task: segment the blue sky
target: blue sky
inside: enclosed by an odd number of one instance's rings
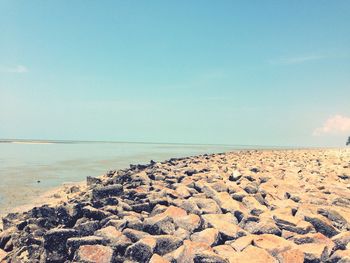
[[[350,132],[350,1],[342,1],[164,1],[0,1],[0,138],[74,139],[190,143],[212,143],[266,145],[333,146],[343,145]]]

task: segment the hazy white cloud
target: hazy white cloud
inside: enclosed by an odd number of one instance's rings
[[[340,115],[335,115],[333,116],[332,116],[326,120],[322,127],[315,129],[313,133],[314,136],[318,136],[326,134],[344,134],[342,133],[350,132],[350,117],[348,117]]]
[[[27,73],[29,71],[27,67],[23,65],[16,65],[14,66],[0,66],[0,72],[5,73],[19,73],[19,74],[23,73]]]
[[[303,56],[289,57],[281,58],[269,61],[271,65],[272,64],[288,65],[295,64],[299,64],[311,61],[319,60],[327,58],[327,56],[315,55],[306,55],[308,56]]]

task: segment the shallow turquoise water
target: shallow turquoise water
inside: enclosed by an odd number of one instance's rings
[[[58,186],[66,182],[76,182],[85,180],[86,176],[97,176],[102,174],[111,169],[119,169],[127,167],[131,164],[146,163],[151,160],[162,161],[174,157],[180,157],[208,153],[223,152],[246,148],[242,146],[198,145],[160,144],[128,143],[92,143],[83,142],[79,143],[57,143],[47,144],[37,143],[33,144],[23,143],[0,143],[0,214],[9,211],[13,207],[25,204],[45,191]]]

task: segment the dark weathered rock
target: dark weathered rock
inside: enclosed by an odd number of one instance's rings
[[[54,263],[59,262],[63,262],[68,259],[68,253],[66,245],[66,242],[68,238],[74,237],[78,235],[78,231],[74,229],[53,229],[44,234],[44,238],[45,258],[46,262],[50,262]]]
[[[56,212],[54,208],[46,205],[39,207],[35,207],[29,211],[29,216],[35,218],[52,218],[54,221],[55,217],[55,212]]]
[[[154,251],[156,253],[162,256],[172,251],[173,251],[182,245],[182,243],[183,243],[181,239],[175,236],[165,235],[160,235],[158,236],[153,236],[156,240],[156,245]]]
[[[121,195],[123,192],[123,186],[119,184],[113,184],[115,185],[103,186],[99,186],[93,189],[92,192],[92,200],[96,200],[103,199],[108,197],[112,197]]]
[[[336,244],[336,249],[338,249],[345,250],[347,245],[350,243],[350,231],[346,231],[348,232],[343,232],[337,235],[332,237],[332,241]]]
[[[204,252],[200,252],[196,254],[195,254],[193,262],[196,263],[228,263],[228,259],[227,261],[225,258],[218,255],[212,252],[202,251]]]
[[[109,240],[111,241],[107,244],[111,247],[112,247],[115,252],[120,256],[124,256],[125,254],[126,249],[134,243],[129,239],[129,238],[124,235],[122,235],[115,240]]]
[[[93,187],[97,185],[100,185],[102,182],[103,181],[99,178],[88,176],[87,175],[86,182],[88,187]]]
[[[322,216],[312,215],[308,215],[310,216],[305,216],[305,221],[309,222],[313,225],[316,230],[317,231],[323,234],[328,237],[332,237],[340,233],[339,232],[339,231],[331,224],[324,218],[320,217]]]
[[[344,218],[340,213],[335,210],[331,208],[319,208],[318,211],[318,213],[328,218],[333,224],[333,226],[334,226],[341,230],[345,230],[349,229],[350,231],[350,218]]]
[[[150,237],[145,237],[132,245],[128,247],[125,253],[127,257],[138,262],[146,262],[152,257],[154,250],[156,246],[156,241],[154,238]]]
[[[132,229],[127,228],[125,229],[124,229],[122,233],[130,239],[134,243],[147,236],[150,236],[150,234],[145,232]]]
[[[80,236],[86,236],[93,235],[94,232],[98,229],[99,229],[100,225],[99,221],[95,220],[90,220],[86,218],[85,218],[77,221],[74,227],[78,232]]]
[[[2,232],[0,232],[0,248],[2,249],[6,246],[7,242],[11,239],[12,234],[17,230],[16,227],[13,227],[9,228]]]
[[[198,173],[198,171],[194,169],[189,169],[191,170],[187,170],[184,172],[187,176],[191,176]]]
[[[82,212],[85,217],[95,220],[101,220],[108,217],[112,215],[111,213],[103,211],[104,210],[97,209],[91,206],[84,206],[86,207],[82,208]]]
[[[311,243],[308,243],[297,246],[299,247],[296,248],[304,253],[305,261],[303,262],[326,262],[329,256],[329,252],[327,247],[325,244]]]
[[[329,259],[328,262],[331,263],[349,263],[350,261],[350,250],[336,250]]]
[[[144,231],[149,233],[153,235],[172,234],[174,233],[175,229],[173,218],[167,215],[163,215],[165,216],[156,216],[149,218],[147,218],[144,222]]]
[[[240,179],[242,177],[241,173],[240,173],[237,171],[233,172],[229,177],[229,180],[232,181],[236,181]]]

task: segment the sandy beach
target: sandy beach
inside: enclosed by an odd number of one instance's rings
[[[131,165],[129,169],[113,170],[100,177],[89,177],[86,182],[74,185],[66,185],[47,193],[34,204],[20,208],[3,218],[3,228],[0,234],[0,261],[9,262],[231,262],[350,262],[350,149],[303,149],[291,150],[242,151],[171,159],[163,162],[152,162],[146,165]]]

